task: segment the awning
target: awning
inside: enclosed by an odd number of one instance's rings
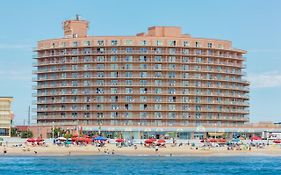
[[[224,134],[224,132],[220,132],[212,133],[214,132],[209,132],[208,135],[211,136],[223,136]]]

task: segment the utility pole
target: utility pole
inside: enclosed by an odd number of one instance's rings
[[[31,123],[30,114],[30,106],[29,104],[28,113],[28,127]]]

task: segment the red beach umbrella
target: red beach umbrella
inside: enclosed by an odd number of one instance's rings
[[[80,135],[76,134],[73,134],[72,137],[78,137]]]
[[[262,140],[261,137],[257,136],[255,136],[255,135],[251,137],[251,140]]]
[[[226,139],[222,138],[221,138],[217,140],[219,143],[225,143],[226,141]]]
[[[280,144],[281,142],[281,140],[274,140],[273,143]]]
[[[43,142],[45,140],[41,138],[37,138],[36,141],[37,142]]]
[[[154,140],[152,139],[148,139],[144,141],[146,142],[144,143],[146,143],[150,144],[154,142]]]
[[[213,138],[209,139],[209,142],[217,142],[217,140]]]
[[[160,139],[156,142],[160,143],[164,143],[167,142],[163,139]]]
[[[85,142],[85,139],[87,138],[80,137],[76,140],[79,142]]]
[[[124,142],[124,139],[119,138],[115,140],[116,142],[120,143]]]
[[[28,140],[27,138],[27,142],[32,142],[33,143],[37,141],[33,138],[29,138]]]
[[[84,141],[88,144],[92,142],[92,139],[90,138],[84,138]]]
[[[78,137],[73,137],[70,139],[74,142],[76,142],[78,139]]]

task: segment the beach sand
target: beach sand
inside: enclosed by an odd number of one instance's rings
[[[196,149],[193,147],[186,145],[179,147],[172,147],[171,144],[167,144],[166,148],[159,148],[157,152],[154,148],[148,148],[138,145],[136,150],[134,147],[125,147],[119,148],[114,144],[106,144],[106,146],[101,148],[91,145],[83,146],[71,145],[70,147],[58,146],[49,143],[47,147],[37,146],[25,146],[25,148],[21,147],[15,147],[7,146],[9,147],[0,146],[0,156],[63,156],[98,155],[113,155],[136,156],[281,156],[281,149],[279,145],[270,145],[263,148],[253,148],[249,151],[250,150],[229,150],[225,147],[217,147],[209,149],[205,148],[206,149],[200,148]],[[5,149],[7,153],[3,154]]]

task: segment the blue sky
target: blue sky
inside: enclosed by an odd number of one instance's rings
[[[248,51],[247,58],[247,79],[251,81],[250,105],[251,121],[281,121],[281,22],[281,0],[230,0],[226,1],[216,0],[153,0],[101,0],[49,0],[42,1],[34,0],[24,1],[10,0],[1,2],[0,9],[0,96],[13,96],[15,100],[13,106],[16,124],[22,124],[24,119],[27,121],[28,107],[32,102],[32,61],[32,47],[36,47],[36,41],[51,38],[63,37],[62,21],[73,17],[77,14],[90,21],[89,35],[133,35],[147,30],[147,27],[155,25],[181,26],[184,32],[196,37],[201,37],[231,40],[234,47],[243,49]]]

